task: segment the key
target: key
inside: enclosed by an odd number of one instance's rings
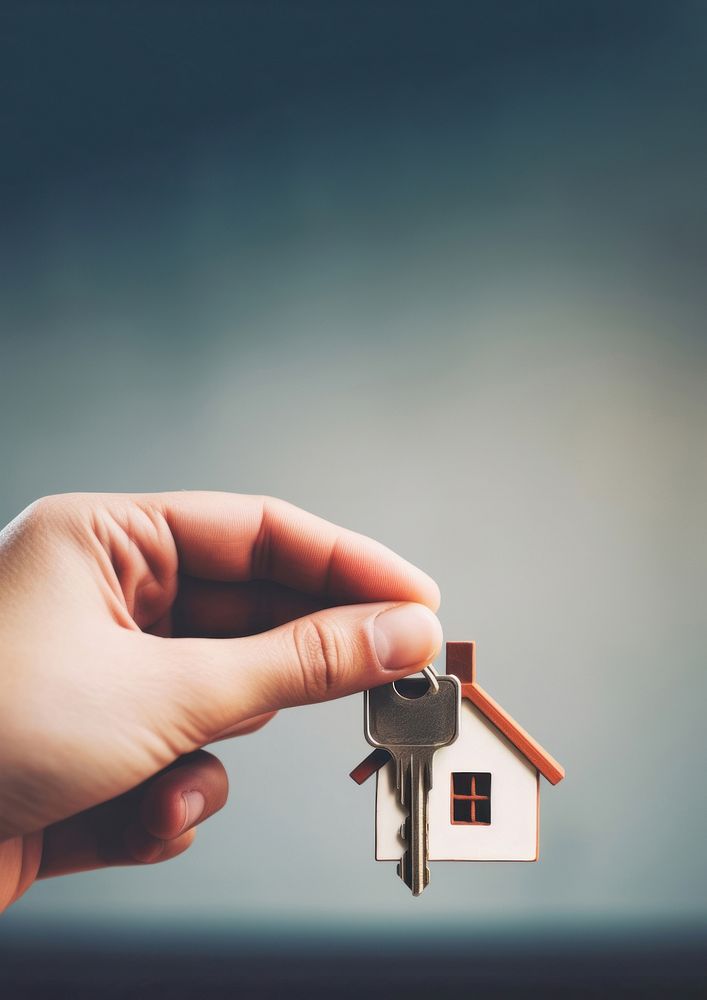
[[[395,760],[397,793],[401,804],[408,814],[402,829],[405,849],[397,869],[398,874],[415,896],[419,896],[429,882],[427,801],[432,784],[432,762],[435,751],[456,741],[460,726],[461,688],[458,678],[451,675],[438,676],[428,667],[431,683],[425,678],[412,678],[375,688],[364,693],[364,726],[366,739],[372,746],[387,750]]]

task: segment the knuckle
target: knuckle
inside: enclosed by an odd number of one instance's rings
[[[0,545],[11,543],[16,540],[24,542],[42,542],[50,537],[61,517],[62,497],[58,496],[45,496],[36,500],[27,507],[12,521],[2,530]]]
[[[36,500],[26,508],[20,517],[24,527],[41,534],[50,530],[59,525],[66,525],[88,506],[85,495],[79,494],[57,494],[42,497]]]
[[[336,690],[341,673],[342,665],[341,644],[335,628],[315,618],[308,618],[297,622],[294,627],[294,640],[301,676],[304,695],[308,702],[317,702],[325,700]]]
[[[272,516],[280,502],[271,496],[265,495],[253,497],[259,508],[260,523],[252,545],[251,558],[251,565],[254,576],[259,579],[271,576],[271,566],[273,555],[273,549],[271,532]]]
[[[37,499],[27,507],[24,513],[26,523],[30,525],[41,525],[54,519],[60,504],[60,497],[55,495],[48,495]]]

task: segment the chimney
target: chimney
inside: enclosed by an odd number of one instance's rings
[[[463,685],[475,682],[475,642],[446,642],[446,673],[457,676]]]

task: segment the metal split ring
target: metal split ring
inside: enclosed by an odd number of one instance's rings
[[[426,677],[431,688],[434,694],[439,693],[439,683],[437,679],[437,673],[432,664],[430,664],[423,669],[422,673]]]

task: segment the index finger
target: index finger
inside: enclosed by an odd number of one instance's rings
[[[373,539],[333,524],[284,501],[270,497],[208,492],[160,493],[146,499],[163,514],[175,541],[181,572],[204,579],[222,581],[271,580],[306,593],[321,595],[332,602],[409,601],[423,603],[436,612],[440,601],[439,587],[428,575]]]

